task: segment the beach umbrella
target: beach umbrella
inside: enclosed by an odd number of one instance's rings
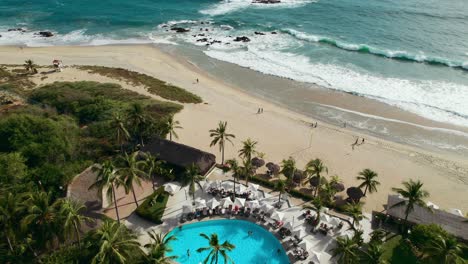
[[[271,219],[275,220],[280,221],[283,219],[284,215],[284,213],[278,211],[274,211],[273,213],[272,211]]]
[[[345,188],[344,184],[340,183],[333,183],[332,186],[332,188],[336,190],[337,192],[341,192],[345,190]]]
[[[355,201],[359,201],[363,196],[364,195],[361,189],[357,187],[351,187],[346,190],[348,197]]]
[[[193,210],[192,206],[190,205],[185,205],[182,207],[183,213],[191,213]]]
[[[292,236],[296,237],[300,239],[301,239],[307,235],[305,230],[301,227],[299,227],[295,229],[292,232]]]
[[[298,246],[307,251],[309,251],[312,247],[311,243],[309,241],[305,240],[301,241],[298,245]]]
[[[199,198],[195,200],[195,205],[197,209],[198,209],[202,208],[207,207],[206,202],[205,200]]]
[[[230,181],[225,181],[221,184],[222,188],[224,188],[225,190],[229,190],[233,188],[234,183]]]
[[[181,187],[173,183],[168,183],[164,185],[164,190],[169,193],[172,194],[176,193],[180,188]]]
[[[335,225],[339,225],[340,221],[341,222],[338,218],[334,217],[332,217],[330,221],[330,224]]]
[[[248,184],[250,189],[253,191],[258,191],[259,185],[257,184],[250,183]]]
[[[264,164],[265,166],[265,161],[263,159],[256,157],[255,157],[251,160],[251,164],[257,168],[259,168],[263,166]]]
[[[314,176],[310,178],[309,182],[312,187],[317,188],[315,187],[319,186],[320,181],[318,177],[316,176]]]
[[[271,205],[267,203],[265,203],[261,206],[260,210],[266,213],[272,213],[270,212],[274,210],[274,207]]]
[[[292,222],[289,221],[287,222],[282,226],[285,228],[291,231],[293,230],[293,227]]]
[[[440,209],[438,208],[440,207],[435,204],[429,201],[426,203],[426,204],[428,208],[436,209]]]
[[[234,205],[232,201],[229,197],[226,197],[220,200],[222,201],[220,202],[223,207],[229,207],[231,204],[231,206]]]
[[[242,184],[238,184],[237,186],[236,184],[236,191],[237,193],[241,193],[245,192],[247,188],[243,185]]]
[[[278,165],[271,162],[268,162],[265,166],[271,171],[273,175],[275,175],[279,174],[279,173],[281,169],[282,168]]]
[[[212,187],[217,188],[219,188],[217,189],[221,188],[222,181],[221,180],[217,180],[214,182],[214,186]]]
[[[217,207],[217,206],[221,204],[214,198],[211,199],[206,203],[209,208],[213,209]]]
[[[234,203],[234,205],[236,205],[240,207],[244,207],[245,201],[245,199],[237,197],[236,196]]]
[[[320,220],[325,222],[327,223],[330,223],[330,216],[327,216],[329,215],[323,213],[322,215],[321,213]]]
[[[313,251],[312,252],[309,259],[314,263],[321,263],[320,258],[321,255],[319,255],[321,254]]]
[[[245,204],[246,207],[253,209],[260,207],[260,205],[258,201],[257,200],[253,200],[251,201],[247,201]]]
[[[451,213],[455,215],[462,216],[462,217],[464,216],[461,210],[460,209],[452,208],[450,209],[450,213]]]

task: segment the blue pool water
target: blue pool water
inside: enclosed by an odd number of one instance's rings
[[[236,264],[287,264],[289,261],[279,241],[269,232],[263,228],[255,224],[246,221],[236,220],[214,220],[184,225],[182,229],[176,228],[169,234],[176,236],[177,240],[170,243],[173,250],[170,255],[179,257],[175,260],[179,263],[193,263],[195,264],[202,263],[210,251],[199,253],[195,251],[199,248],[208,246],[208,241],[198,234],[204,233],[209,236],[213,233],[217,233],[220,245],[226,240],[237,247],[228,254]],[[225,263],[220,256],[219,264]],[[188,248],[190,251],[190,257],[186,256]],[[250,230],[254,233],[250,236],[247,234]],[[281,249],[281,253],[278,254],[277,249]]]

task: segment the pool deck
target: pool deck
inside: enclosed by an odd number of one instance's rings
[[[289,197],[290,205],[286,204],[278,211],[285,213],[284,222],[291,222],[294,228],[303,228],[306,235],[302,239],[308,241],[311,246],[309,253],[309,258],[302,261],[297,260],[292,256],[291,237],[281,239],[277,231],[270,227],[267,223],[258,221],[252,217],[224,215],[218,215],[205,217],[201,219],[197,219],[183,223],[185,224],[202,221],[221,219],[231,219],[246,220],[254,223],[266,229],[277,237],[290,259],[290,263],[310,263],[312,257],[311,251],[319,253],[319,259],[321,264],[334,263],[330,251],[335,246],[335,237],[344,235],[351,236],[352,232],[347,223],[341,228],[339,233],[335,233],[325,236],[321,234],[311,232],[311,226],[305,223],[301,215],[303,211],[302,207],[304,203],[302,200],[296,199]],[[162,218],[163,224],[157,226],[139,217],[134,213],[129,215],[124,222],[127,226],[135,231],[139,234],[139,242],[143,245],[151,242],[146,232],[153,230],[160,232],[167,232],[180,225],[180,217],[184,205],[192,205],[192,200],[185,188],[182,189],[170,197],[167,204],[166,209]],[[364,241],[368,241],[371,230],[370,215],[367,215],[368,219],[365,219],[360,222],[360,227],[364,232]],[[271,190],[260,186],[260,190],[264,193],[265,200],[270,201],[278,200],[278,193]],[[230,174],[223,174],[218,171],[210,175],[208,180],[231,180]],[[200,189],[197,189],[194,197],[208,200],[214,197]]]

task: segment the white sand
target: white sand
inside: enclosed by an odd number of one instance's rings
[[[50,64],[55,57],[61,59],[65,65],[77,64],[122,67],[151,75],[184,88],[201,96],[207,104],[187,104],[182,112],[175,117],[181,122],[183,129],[178,131],[180,142],[217,154],[219,163],[221,157],[217,147],[209,148],[210,141],[208,130],[216,127],[219,120],[227,121],[229,132],[235,134],[234,146],[227,145],[226,158],[236,157],[242,141],[249,137],[259,142],[258,150],[266,154],[266,160],[279,163],[282,159],[293,156],[301,169],[309,159],[321,158],[329,169],[329,175],[340,175],[347,187],[358,184],[355,179],[358,172],[365,168],[369,168],[379,173],[380,184],[378,193],[367,195],[365,210],[382,210],[391,187],[398,187],[402,181],[410,179],[420,179],[432,196],[428,199],[443,208],[457,208],[468,212],[468,161],[457,157],[433,153],[367,136],[366,143],[353,151],[350,146],[357,136],[363,136],[351,131],[322,123],[315,129],[311,129],[307,124],[315,121],[307,117],[286,110],[248,95],[207,75],[188,62],[167,55],[152,47],[146,46],[101,46],[99,47],[60,47],[34,48],[0,47],[0,63],[19,64],[30,58],[40,64]],[[63,73],[52,74],[42,82],[50,82],[56,80],[78,80],[113,81],[108,78],[97,76],[90,76],[82,71],[65,69]],[[147,94],[142,87],[133,87],[127,84],[125,88]],[[264,113],[260,115],[256,114],[258,107],[264,107]],[[200,84],[195,83],[196,78],[200,78]]]

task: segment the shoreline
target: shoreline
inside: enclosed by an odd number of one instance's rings
[[[468,187],[468,164],[462,157],[430,151],[389,141],[321,122],[318,128],[311,130],[309,124],[317,120],[255,97],[242,89],[220,80],[180,57],[174,57],[151,45],[110,45],[112,46],[74,47],[70,46],[33,48],[0,47],[0,63],[20,64],[27,58],[31,58],[41,64],[49,64],[56,57],[62,59],[66,65],[83,64],[122,67],[148,74],[181,87],[200,96],[207,104],[192,105],[185,103],[183,111],[175,116],[184,128],[178,131],[181,142],[219,155],[218,148],[210,148],[208,130],[214,128],[219,120],[228,121],[230,132],[236,134],[235,147],[228,146],[225,153],[228,158],[237,156],[240,141],[250,137],[259,142],[259,151],[267,154],[266,160],[278,163],[290,155],[295,158],[300,169],[310,159],[319,157],[329,166],[330,175],[339,174],[347,187],[354,186],[357,173],[368,166],[378,172],[382,183],[381,190],[367,198],[365,209],[381,211],[391,187],[398,187],[401,181],[419,177],[433,196],[429,199],[447,209],[453,207],[468,210],[468,198],[462,198]],[[367,138],[365,144],[352,151],[350,145],[356,136]],[[265,113],[260,115],[254,113],[260,104],[265,109]],[[200,85],[194,82],[195,78],[200,78]]]

